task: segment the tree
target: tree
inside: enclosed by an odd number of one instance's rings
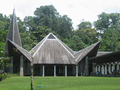
[[[79,30],[84,29],[92,28],[92,24],[88,21],[83,22],[85,21],[81,22],[78,26],[78,28]]]
[[[116,51],[120,50],[120,37],[119,32],[120,34],[120,28],[114,28],[114,25],[113,27],[109,27],[106,32],[104,32],[102,40],[100,47],[100,50],[105,51]]]
[[[56,31],[61,37],[62,38],[69,38],[70,40],[71,36],[72,35],[70,35],[72,30],[73,30],[72,24],[72,20],[66,15],[63,15],[63,16],[59,18],[58,25],[58,31]]]
[[[33,31],[31,35],[36,37],[38,41],[41,41],[49,32],[50,34],[50,28],[47,28],[47,26],[38,26],[37,28],[36,26],[36,31]]]
[[[85,42],[86,44],[90,44],[89,45],[94,43],[98,41],[97,34],[98,36],[98,32],[93,28],[90,28],[86,29],[82,29],[80,30],[84,33],[84,37],[86,37]]]
[[[41,6],[41,7],[36,9],[34,12],[35,17],[34,20],[36,22],[37,26],[47,26],[47,27],[52,29],[53,31],[57,31],[58,25],[57,23],[58,19],[60,16],[56,9],[55,9],[53,5],[47,5],[49,6],[45,5],[47,6]]]
[[[81,39],[82,38],[77,37],[79,36],[74,35],[72,38],[72,39],[74,42],[74,44],[76,44],[74,49],[72,50],[78,51],[82,49],[83,49],[85,44],[84,43]],[[73,42],[72,41],[72,43],[73,43]],[[70,45],[70,47],[71,47],[71,46]]]
[[[32,35],[31,36],[27,30],[26,32],[22,33],[20,33],[22,43],[22,47],[29,51],[29,49],[30,51],[32,47],[33,48],[38,42],[36,37]],[[32,43],[31,44],[31,42],[32,42]]]
[[[104,12],[102,14],[98,15],[98,20],[94,22],[94,25],[97,30],[102,32],[106,31],[109,27],[114,27],[112,26],[116,27],[119,27],[120,25],[119,26],[120,22],[120,14],[118,13],[112,13],[108,14]]]
[[[75,35],[79,37],[80,39],[81,37],[81,40],[85,43],[84,47],[86,47],[92,44],[97,42],[98,40],[98,36],[99,34],[95,28],[92,28],[92,24],[91,23],[87,21],[85,21],[81,22],[78,26],[78,30],[76,30],[74,31]]]

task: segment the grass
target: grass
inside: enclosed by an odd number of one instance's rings
[[[118,77],[34,77],[34,90],[120,90],[120,78]],[[31,78],[29,77],[11,77],[6,79],[1,82],[0,83],[0,90],[30,90],[30,82]],[[38,87],[36,86],[40,85],[43,87]]]

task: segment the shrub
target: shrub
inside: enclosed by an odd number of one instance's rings
[[[0,73],[0,81],[2,81],[2,75]]]

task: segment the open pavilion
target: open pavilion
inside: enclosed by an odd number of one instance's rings
[[[120,58],[119,53],[120,55],[120,51],[114,52],[98,52],[98,50],[100,42],[97,42],[86,48],[79,51],[74,51],[71,49],[66,45],[52,33],[50,33],[37,44],[34,48],[29,51],[26,50],[22,48],[22,45],[16,18],[15,10],[14,9],[12,19],[10,24],[10,28],[6,39],[6,46],[5,44],[6,56],[12,57],[10,63],[14,65],[13,66],[9,68],[5,68],[6,71],[13,73],[20,73],[20,76],[29,75],[30,75],[30,66],[32,62],[34,65],[34,75],[41,76],[79,76],[84,73],[87,76],[91,75],[91,71],[93,73],[99,72],[98,71],[102,73],[102,75],[106,75],[111,73],[116,70],[120,70],[120,63],[119,65]]]

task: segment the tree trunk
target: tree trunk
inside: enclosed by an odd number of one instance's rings
[[[31,90],[33,90],[33,63],[31,61]]]

